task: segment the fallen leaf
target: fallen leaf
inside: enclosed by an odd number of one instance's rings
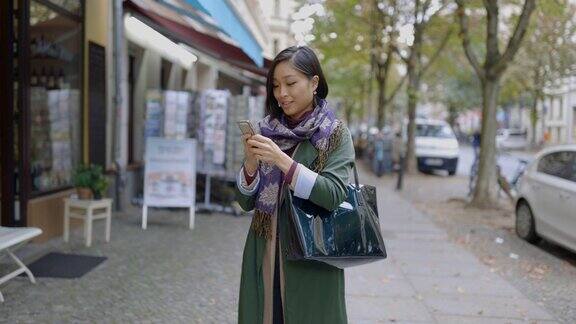
[[[494,256],[488,255],[490,256],[485,256],[481,258],[481,261],[485,264],[490,266],[495,264],[496,262],[496,260]]]

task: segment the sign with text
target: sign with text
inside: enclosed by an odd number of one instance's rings
[[[146,146],[144,190],[144,206],[167,207],[195,207],[196,173],[196,140],[192,139],[182,139],[178,140],[154,137],[147,138]]]

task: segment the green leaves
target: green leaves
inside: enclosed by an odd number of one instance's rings
[[[106,190],[109,184],[107,178],[104,176],[103,171],[101,166],[92,164],[88,165],[84,164],[80,164],[76,169],[73,176],[74,186],[79,188],[81,187],[90,188],[92,191],[95,197],[101,197]]]

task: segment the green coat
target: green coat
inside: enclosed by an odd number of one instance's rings
[[[332,324],[347,323],[345,299],[345,290],[344,271],[340,269],[318,262],[300,261],[287,261],[285,249],[286,244],[280,240],[281,259],[280,263],[285,324]],[[244,249],[241,279],[238,319],[240,324],[265,324],[271,321],[271,290],[274,245],[249,230]],[[346,198],[346,188],[355,154],[349,130],[345,126],[340,144],[329,154],[324,168],[317,177],[309,199],[314,203],[329,210],[337,208]],[[294,153],[293,159],[311,169],[311,165],[318,155],[317,149],[308,140],[299,144]],[[243,195],[236,187],[236,199],[245,211],[253,210],[256,196]],[[282,239],[287,228],[287,216],[279,213],[278,220]],[[272,228],[276,228],[276,219]],[[270,263],[264,265],[266,259]]]

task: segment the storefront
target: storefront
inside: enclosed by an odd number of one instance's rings
[[[129,162],[125,192],[130,203],[138,202],[143,190],[142,177],[146,136],[172,137],[163,130],[176,128],[168,113],[175,110],[188,117],[178,119],[187,136],[198,139],[197,154],[197,173],[205,176],[207,167],[202,164],[205,156],[204,150],[207,146],[203,139],[217,139],[209,145],[216,152],[211,152],[219,162],[210,166],[210,170],[222,177],[231,169],[237,170],[236,164],[238,147],[235,120],[246,119],[255,106],[263,106],[263,98],[255,98],[261,94],[265,81],[266,70],[257,66],[249,56],[222,33],[218,26],[214,26],[202,18],[201,12],[180,10],[175,5],[161,1],[124,1],[124,27],[127,44],[128,68],[129,109],[130,120],[128,144]],[[189,103],[183,106],[171,104],[175,95]],[[206,119],[205,115],[224,116],[217,121]],[[206,105],[202,102],[228,102],[224,105]],[[213,129],[219,130],[218,134],[209,133]],[[204,183],[200,177],[199,188]],[[228,94],[216,90],[226,90]]]
[[[1,22],[0,57],[3,78],[0,102],[5,118],[0,119],[0,135],[1,225],[6,226],[39,226],[44,232],[41,240],[60,234],[62,229],[62,197],[69,195],[73,186],[73,169],[89,156],[87,144],[94,135],[105,136],[105,134],[89,132],[86,124],[92,115],[97,119],[106,113],[105,70],[106,21],[91,29],[104,30],[104,38],[94,40],[90,35],[99,33],[87,30],[86,5],[83,0],[17,0],[13,1],[2,1],[0,15],[9,18]],[[92,102],[93,95],[103,95],[101,102]],[[89,68],[89,61],[95,62],[96,70]],[[96,108],[102,113],[92,114]],[[97,85],[103,82],[104,86]]]

